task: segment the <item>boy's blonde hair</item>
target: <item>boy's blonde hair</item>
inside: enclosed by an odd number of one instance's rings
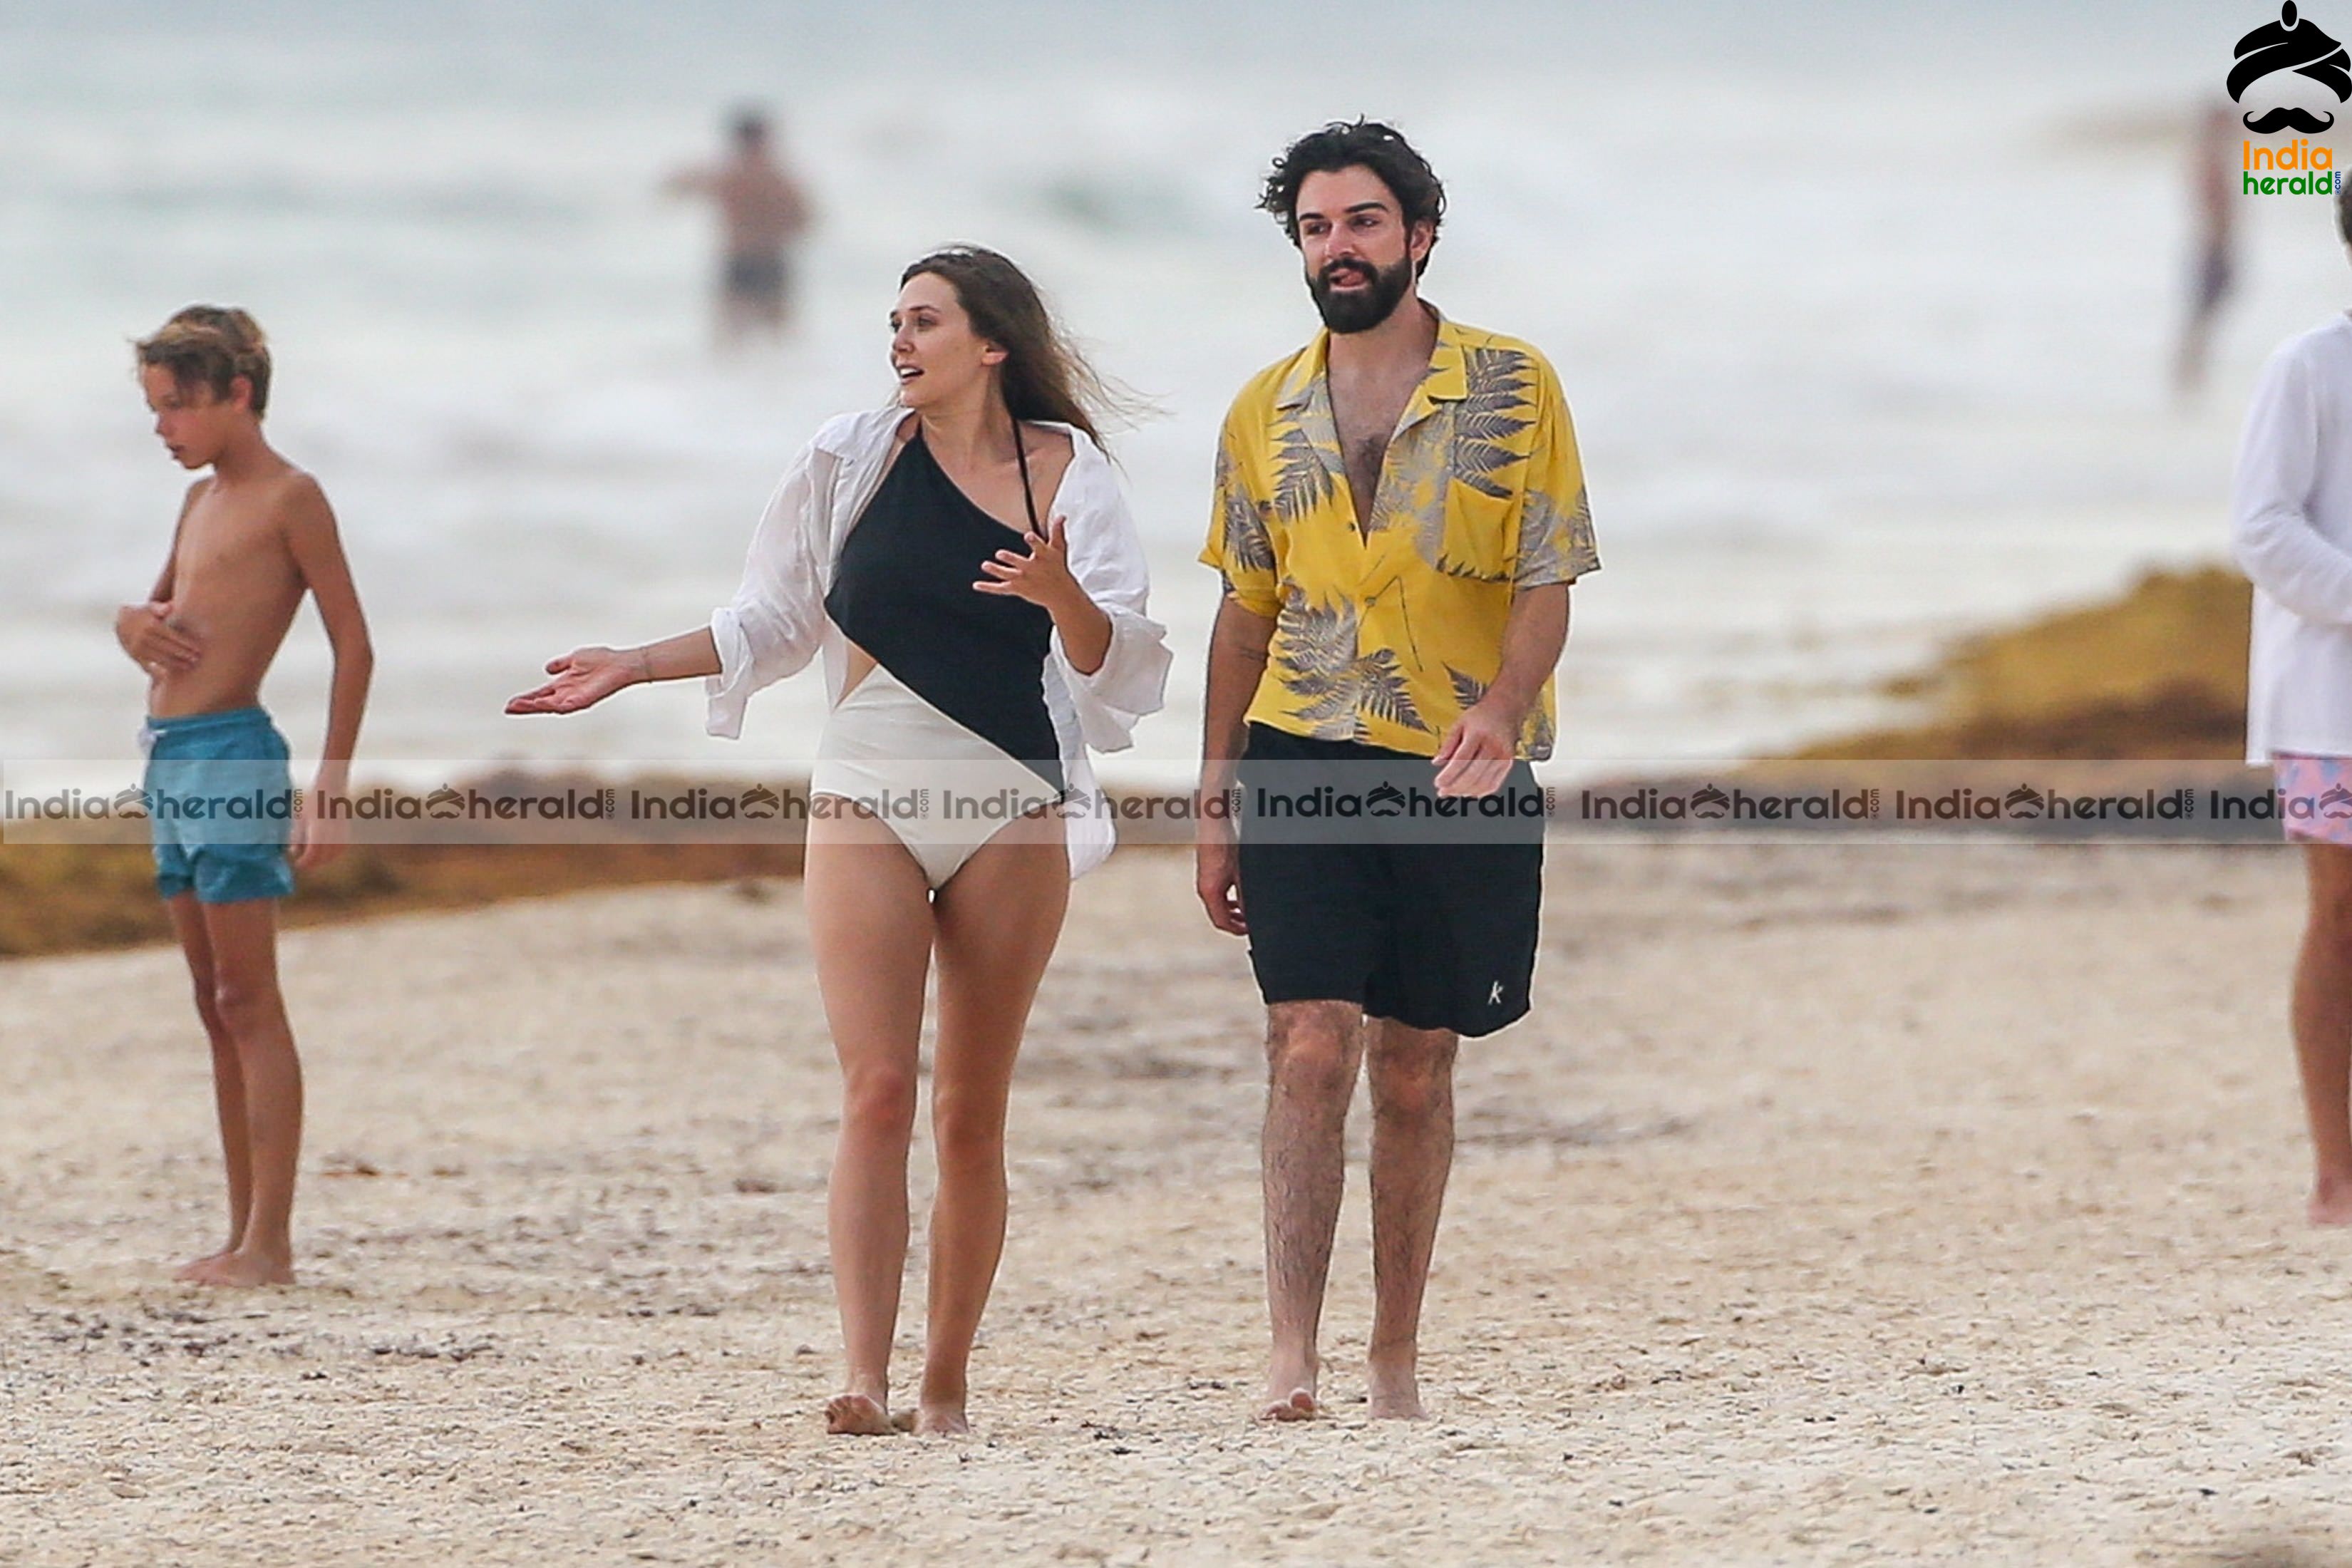
[[[241,309],[194,304],[176,312],[156,332],[134,344],[139,365],[166,368],[182,388],[202,383],[220,400],[230,396],[235,377],[245,376],[250,387],[250,409],[257,419],[267,412],[272,363],[264,332],[251,316]]]

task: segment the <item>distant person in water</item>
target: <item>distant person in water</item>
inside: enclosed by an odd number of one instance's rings
[[[716,205],[721,225],[721,254],[715,316],[717,343],[723,352],[753,337],[776,338],[788,327],[793,311],[794,251],[814,220],[805,192],[776,159],[770,121],[758,111],[747,110],[737,115],[730,129],[732,150],[725,161],[709,167],[684,171],[671,177],[666,188],[674,193],[708,196]]]
[[[2203,384],[2216,319],[2236,285],[2236,191],[2232,182],[2230,153],[2237,138],[2235,121],[2228,107],[2215,104],[2200,113],[2192,129],[2189,176],[2193,226],[2187,314],[2176,360],[2175,384],[2183,396],[2194,395]]]
[[[2245,424],[2232,498],[2233,553],[2254,584],[2248,712],[2248,761],[2274,769],[2286,837],[2304,845],[2309,893],[2308,918],[2294,974],[2290,1013],[2315,1164],[2307,1216],[2317,1225],[2352,1225],[2352,318],[2340,311],[2278,349],[2262,373]],[[2352,247],[2352,190],[2335,201],[2338,234]]]

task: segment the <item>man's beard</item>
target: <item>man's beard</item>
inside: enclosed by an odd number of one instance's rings
[[[1310,293],[1327,327],[1334,333],[1351,334],[1376,328],[1391,317],[1411,285],[1415,272],[1410,255],[1385,271],[1367,263],[1342,261],[1328,265],[1319,276],[1310,275],[1307,279]],[[1334,272],[1350,272],[1370,279],[1370,286],[1344,293],[1334,291],[1330,282]]]

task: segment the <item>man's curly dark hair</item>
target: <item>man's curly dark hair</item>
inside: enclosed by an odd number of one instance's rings
[[[1267,175],[1258,205],[1280,223],[1295,247],[1299,242],[1296,207],[1304,179],[1314,173],[1333,173],[1350,167],[1366,167],[1384,183],[1396,199],[1407,226],[1424,222],[1431,226],[1433,245],[1444,216],[1444,187],[1425,160],[1392,126],[1360,118],[1353,121],[1334,121],[1299,138],[1285,150]],[[1415,275],[1426,270],[1428,257],[1423,256]]]

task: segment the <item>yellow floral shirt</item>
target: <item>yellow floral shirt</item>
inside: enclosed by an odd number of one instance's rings
[[[1241,608],[1276,621],[1265,672],[1247,719],[1304,737],[1360,742],[1426,756],[1499,672],[1507,616],[1516,590],[1570,581],[1600,566],[1570,417],[1551,366],[1529,344],[1441,320],[1430,365],[1391,437],[1367,526],[1360,531],[1326,377],[1328,333],[1252,379],[1231,406],[1220,441],[1214,515],[1202,561],[1217,569]],[[1555,733],[1554,687],[1549,679],[1520,734],[1519,754],[1534,761],[1549,756]]]

